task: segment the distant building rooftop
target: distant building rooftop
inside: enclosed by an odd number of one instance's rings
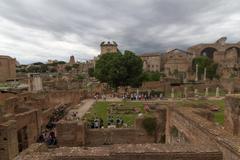
[[[151,53],[147,53],[139,54],[140,57],[147,57],[160,56],[162,54],[159,52],[149,52]]]

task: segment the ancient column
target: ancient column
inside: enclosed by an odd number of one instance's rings
[[[208,87],[206,87],[205,92],[205,97],[209,96],[208,95]]]
[[[198,94],[198,89],[194,89],[194,96],[196,97]]]
[[[216,97],[219,97],[219,87],[217,87],[216,90]]]
[[[31,87],[32,89],[31,78],[31,74],[29,73],[27,74],[28,80],[28,91],[31,92],[32,91]]]
[[[198,64],[196,64],[196,70],[195,74],[196,74],[195,80],[197,83],[198,79]]]
[[[171,97],[173,100],[174,96],[174,88],[172,88],[171,93]]]
[[[205,66],[204,71],[204,81],[206,81],[207,68]]]

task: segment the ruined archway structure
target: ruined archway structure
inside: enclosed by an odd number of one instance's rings
[[[234,52],[238,52],[240,48],[240,42],[236,43],[228,43],[226,42],[227,38],[226,37],[222,37],[214,43],[203,43],[195,45],[189,48],[188,47],[188,52],[193,53],[194,56],[206,55],[207,56],[210,58],[212,58],[215,62],[219,63],[223,63],[225,59],[226,55],[226,52],[229,52],[229,49],[231,49],[235,48],[237,50]]]
[[[188,52],[193,53],[193,57],[200,56],[206,56],[213,60],[214,62],[219,64],[219,73],[223,78],[225,77],[229,77],[234,71],[238,70],[240,61],[240,42],[236,43],[226,43],[227,37],[222,37],[214,43],[203,43],[195,45],[189,48],[188,47]]]

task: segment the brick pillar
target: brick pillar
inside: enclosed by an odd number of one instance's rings
[[[157,118],[157,133],[156,137],[157,135],[156,139],[157,137],[157,142],[164,143],[166,142],[166,135],[165,137],[166,133],[165,135],[166,130],[166,126],[167,110],[166,108],[161,108],[157,110],[158,115]]]
[[[15,120],[11,120],[4,123],[0,124],[0,160],[12,160],[16,155],[17,157],[18,151],[18,146],[17,133],[16,122]]]
[[[225,129],[235,136],[239,136],[240,134],[240,97],[232,96],[227,96],[225,100],[224,120],[224,125]]]
[[[168,106],[167,108],[166,117],[166,121],[165,136],[165,143],[167,144],[171,144],[171,127],[172,129],[171,116],[173,111],[173,107],[172,106]]]

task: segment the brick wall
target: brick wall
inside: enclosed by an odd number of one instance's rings
[[[16,121],[9,121],[2,124],[0,124],[0,160],[10,160],[14,158],[18,153],[18,147],[17,134]]]
[[[167,143],[176,143],[176,141],[175,142],[173,136],[171,133],[171,129],[173,126],[177,128],[179,132],[181,132],[183,136],[187,137],[187,139],[188,143],[193,144],[202,144],[206,146],[209,146],[214,145],[219,148],[223,154],[224,160],[239,160],[240,158],[240,154],[238,148],[238,147],[240,143],[240,138],[232,136],[231,135],[228,131],[216,126],[215,124],[198,115],[194,113],[195,109],[189,108],[179,108],[169,107],[171,108],[168,108],[167,129],[166,136]],[[181,143],[181,138],[180,141],[177,141]]]
[[[68,122],[62,121],[58,123],[57,124],[57,138],[60,146],[84,146],[82,145],[89,146],[101,146],[107,144],[128,144],[133,143],[131,144],[148,143],[154,143],[155,139],[154,136],[149,136],[144,130],[133,128],[118,128],[106,129],[108,128],[102,129],[86,129],[83,123],[73,122]]]
[[[47,160],[222,160],[222,153],[218,149],[210,148],[206,148],[205,146],[197,145],[199,146],[191,145],[186,146],[178,145],[173,146],[171,145],[147,144],[123,144],[118,145],[112,145],[105,147],[90,147],[92,148],[84,147],[62,147],[51,150],[51,152],[41,151],[39,153],[39,149],[34,146],[31,148],[37,148],[34,150],[30,150],[26,153],[19,156],[15,160],[21,159],[22,160],[49,159]]]

